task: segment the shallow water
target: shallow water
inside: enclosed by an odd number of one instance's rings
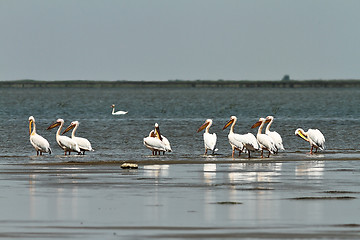
[[[0,157],[0,204],[1,208],[0,225],[0,238],[85,239],[240,239],[287,239],[292,238],[325,239],[338,238],[358,239],[360,235],[359,201],[360,155],[357,133],[359,129],[359,89],[131,89],[0,89],[1,152]],[[221,130],[231,115],[236,115],[239,119],[234,131],[238,133],[257,132],[249,127],[261,116],[272,115],[276,117],[272,128],[282,135],[286,151],[266,159],[260,159],[258,153],[250,160],[245,154],[232,160],[230,146],[227,140],[228,130]],[[47,127],[58,118],[64,118],[66,125],[74,120],[81,121],[77,135],[89,138],[95,151],[83,156],[65,156],[55,142],[55,130],[47,131]],[[151,152],[143,146],[142,140],[153,127],[155,122],[159,123],[162,132],[170,141],[174,152],[161,156],[150,156]],[[314,155],[307,154],[309,147],[308,143],[293,135],[297,127],[307,128],[318,128],[325,134],[327,150]],[[53,150],[53,154],[37,157],[28,137],[28,118],[31,114],[36,118],[37,132],[48,140]],[[195,132],[207,117],[215,120],[211,132],[217,132],[219,150],[215,156],[204,156],[202,133]],[[122,116],[112,116],[110,106],[113,102],[118,110],[128,110],[129,114]],[[120,169],[122,162],[135,162],[139,164],[139,169]]]

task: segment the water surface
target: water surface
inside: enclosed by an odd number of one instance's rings
[[[358,138],[360,114],[357,110],[360,103],[359,89],[206,89],[136,88],[122,89],[91,89],[45,88],[41,89],[0,89],[0,142],[1,146],[0,185],[1,226],[0,237],[6,238],[83,239],[212,239],[264,239],[295,238],[323,239],[336,238],[358,239],[360,234],[359,202],[360,158]],[[245,155],[231,159],[231,148],[227,140],[228,129],[221,130],[232,114],[238,117],[235,133],[257,132],[250,126],[260,118],[271,114],[276,118],[272,128],[282,135],[286,151],[262,160],[257,152],[251,160]],[[64,118],[66,125],[75,120],[81,121],[77,135],[88,138],[96,151],[83,156],[65,156],[55,142],[55,130],[47,131],[47,127],[58,118]],[[159,123],[162,132],[170,141],[174,152],[161,156],[151,156],[151,152],[143,146],[142,140],[153,127],[155,122]],[[293,134],[298,127],[319,129],[325,134],[327,150],[314,155],[308,155],[309,144]],[[37,157],[28,137],[28,118],[31,114],[35,117],[39,134],[48,139],[54,154]],[[215,156],[204,156],[202,133],[196,133],[197,128],[209,117],[215,122],[210,132],[217,132],[219,150]],[[140,168],[127,170],[119,168],[123,162],[137,162]],[[128,115],[118,116],[111,115],[111,104],[115,104],[117,110],[129,111]]]

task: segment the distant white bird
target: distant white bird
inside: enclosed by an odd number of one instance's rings
[[[64,120],[62,119],[56,119],[58,120],[47,128],[49,130],[55,127],[59,126],[59,127],[56,133],[56,140],[58,144],[64,151],[65,156],[66,155],[68,151],[70,156],[70,152],[76,152],[81,153],[80,149],[78,145],[75,141],[70,138],[66,136],[61,136],[60,133],[64,123]]]
[[[129,113],[126,111],[116,111],[115,113],[115,106],[113,103],[111,107],[112,107],[112,115],[123,115]]]
[[[170,143],[167,138],[162,135],[161,135],[160,131],[159,126],[156,122],[155,125],[155,129],[150,132],[148,137],[144,138],[143,141],[145,146],[151,150],[153,155],[157,155],[157,153],[163,152],[164,155],[165,153],[166,152],[171,152],[172,150],[170,144]]]
[[[228,135],[229,142],[232,147],[232,157],[234,157],[235,149],[240,151],[239,152],[239,157],[241,153],[245,148],[248,150],[248,155],[250,159],[250,152],[253,151],[257,151],[259,150],[259,146],[257,141],[255,137],[252,133],[242,134],[242,135],[234,133],[234,127],[237,120],[237,116],[231,116],[229,121],[227,123],[223,128],[223,130],[227,128],[228,126],[232,124],[230,131]]]
[[[313,154],[313,148],[315,148],[315,153],[316,153],[319,147],[320,150],[324,150],[325,148],[325,138],[323,134],[317,129],[308,129],[308,131],[306,133],[303,129],[299,128],[295,131],[295,135],[296,135],[304,139],[304,140],[309,142],[311,146],[310,153],[311,154]]]
[[[281,135],[275,131],[270,131],[270,128],[273,122],[274,118],[273,116],[267,116],[266,118],[266,122],[268,122],[268,126],[267,124],[265,131],[265,134],[269,136],[273,139],[276,149],[276,153],[280,150],[285,150],[283,145]]]
[[[203,131],[201,130],[205,129],[203,136],[205,148],[205,155],[206,155],[208,150],[211,150],[213,155],[217,150],[216,147],[217,137],[215,133],[210,134],[209,131],[210,128],[212,124],[212,119],[207,119],[205,122],[197,131],[198,132]]]
[[[271,152],[273,155],[276,151],[276,148],[273,140],[270,136],[261,133],[262,131],[262,129],[266,121],[266,119],[264,118],[260,118],[258,122],[254,124],[251,128],[254,128],[259,126],[257,136],[257,140],[261,149],[261,156],[263,159],[263,150],[265,150],[269,151],[268,157],[269,157]]]
[[[33,146],[37,152],[37,155],[42,155],[43,151],[44,152],[51,154],[51,149],[48,141],[44,138],[36,133],[35,117],[31,116],[29,118],[29,126],[30,142]],[[33,128],[32,130],[32,126],[33,124]]]
[[[79,122],[77,121],[73,121],[64,131],[62,134],[63,134],[72,129],[73,129],[71,136],[72,136],[71,138],[77,143],[80,149],[83,153],[83,155],[85,155],[85,151],[94,151],[91,146],[91,144],[86,138],[78,137],[75,136],[75,133],[79,125]]]

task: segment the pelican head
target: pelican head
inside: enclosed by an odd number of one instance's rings
[[[160,140],[162,140],[162,138],[159,127],[158,123],[155,123],[155,133]]]
[[[210,125],[211,127],[212,123],[212,119],[207,119],[203,125],[201,126],[200,127],[197,131],[198,132],[202,131],[203,130],[208,126]]]
[[[29,132],[30,136],[32,132],[32,123],[35,123],[35,118],[32,116],[30,116],[29,119]]]
[[[78,121],[72,121],[74,122],[70,122],[72,123],[66,128],[62,134],[66,133],[67,132],[77,126],[79,123]]]
[[[266,123],[269,123],[267,122],[273,121],[274,117],[272,116],[267,116],[266,119]]]
[[[227,122],[223,128],[223,131],[225,129],[232,124],[237,121],[237,117],[235,116],[231,116],[229,121]]]
[[[251,128],[255,128],[259,126],[264,122],[264,123],[270,121],[270,120],[267,121],[266,119],[261,117],[262,118],[258,118],[260,119],[253,125],[252,126]]]
[[[295,136],[296,135],[300,137],[306,141],[310,142],[309,141],[308,135],[302,128],[298,128],[295,132]]]
[[[64,120],[62,119],[57,119],[56,122],[55,122],[46,129],[49,130],[58,126],[64,123]]]

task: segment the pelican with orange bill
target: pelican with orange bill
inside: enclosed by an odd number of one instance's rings
[[[265,122],[268,123],[265,130],[265,134],[269,136],[273,139],[276,149],[276,153],[280,150],[285,150],[285,149],[282,142],[282,138],[280,134],[275,131],[270,131],[270,128],[274,120],[274,117],[272,116],[267,116]]]
[[[56,133],[56,140],[60,148],[62,148],[64,151],[64,155],[67,155],[67,151],[68,152],[70,156],[70,152],[74,152],[81,153],[80,149],[77,143],[69,137],[60,135],[60,133],[64,123],[64,120],[62,119],[57,119],[56,122],[55,122],[48,127],[47,130],[49,130],[58,126],[60,126],[59,127]]]
[[[242,134],[238,134],[234,133],[234,127],[236,123],[237,119],[237,117],[235,116],[231,116],[230,119],[223,128],[223,130],[225,129],[231,125],[230,131],[228,135],[228,139],[230,144],[232,148],[232,157],[234,157],[235,150],[239,150],[239,157],[244,149],[247,149],[249,158],[250,158],[250,152],[259,150],[259,146],[257,141],[255,137],[252,133]]]
[[[199,127],[200,128],[196,131],[199,132],[205,129],[205,131],[203,135],[205,150],[205,155],[207,155],[207,151],[211,149],[212,153],[213,156],[218,149],[216,147],[217,138],[216,133],[209,134],[209,130],[213,122],[212,119],[207,119],[203,125]]]
[[[85,151],[94,151],[92,148],[91,144],[88,139],[81,137],[77,137],[76,138],[75,133],[79,125],[79,122],[77,121],[73,121],[64,131],[62,134],[66,133],[67,132],[72,129],[73,129],[71,136],[71,139],[75,141],[78,145],[80,149],[83,153],[83,155],[85,155]]]
[[[271,152],[273,155],[276,151],[276,148],[273,139],[269,136],[265,134],[262,134],[262,129],[264,125],[266,122],[270,122],[270,120],[266,120],[265,118],[259,118],[258,122],[257,122],[250,128],[254,128],[258,127],[258,130],[256,138],[258,142],[261,149],[261,158],[263,158],[263,151],[266,150],[269,152],[268,157],[270,157]]]

